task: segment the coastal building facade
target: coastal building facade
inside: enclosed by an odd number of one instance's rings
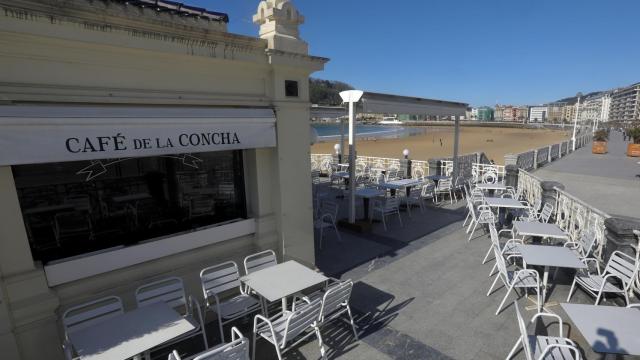
[[[563,121],[564,109],[566,105],[566,103],[562,102],[555,102],[557,103],[553,103],[547,104],[547,118],[549,122],[554,123],[560,123]]]
[[[539,123],[544,122],[547,120],[547,114],[548,110],[547,106],[533,106],[529,108],[529,122],[535,122]]]
[[[176,8],[173,2],[156,1],[152,7],[137,6],[139,2],[72,0],[61,2],[53,0],[0,0],[0,39],[3,51],[0,75],[0,355],[4,359],[63,359],[60,314],[72,305],[110,295],[122,296],[126,309],[135,307],[133,292],[138,286],[166,276],[181,276],[189,293],[201,299],[198,272],[204,267],[231,260],[238,262],[247,254],[273,248],[281,259],[294,259],[308,265],[314,265],[313,221],[309,168],[309,74],[322,69],[327,59],[308,55],[307,45],[299,36],[298,27],[304,20],[289,0],[261,1],[254,20],[260,27],[260,39],[227,33],[227,15],[188,7]]]
[[[478,114],[477,117],[478,121],[488,122],[490,121],[494,121],[494,111],[492,108],[488,107],[484,106],[486,107],[479,107],[477,110]]]
[[[640,119],[640,83],[637,83],[628,87],[614,90],[611,94],[609,114],[608,118],[612,121],[636,121]]]
[[[574,119],[576,110],[576,105],[574,104],[566,104],[563,108],[563,122],[568,123],[572,122],[576,119]]]
[[[609,111],[611,100],[611,96],[607,93],[601,93],[584,99],[584,101],[580,106],[580,116],[579,121],[585,123],[594,123],[597,121],[607,121],[609,115]]]
[[[526,121],[528,117],[528,107],[524,106],[508,105],[496,105],[494,115],[495,121],[500,122],[519,122],[521,123]]]

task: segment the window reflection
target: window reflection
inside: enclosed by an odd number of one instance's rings
[[[45,262],[118,246],[130,245],[146,240],[194,230],[198,228],[246,217],[242,156],[242,151],[225,151],[218,152],[138,158],[12,166],[12,168],[25,223],[34,258]]]

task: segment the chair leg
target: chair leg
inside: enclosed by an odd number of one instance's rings
[[[497,262],[495,263],[494,264],[490,272],[488,277],[490,277],[494,275],[495,273],[495,271],[497,267]]]
[[[218,314],[218,320],[220,335],[221,335],[222,343],[226,342],[225,341],[225,339],[223,329],[222,320],[220,314]],[[206,315],[205,313],[205,317],[206,319]]]
[[[467,212],[467,214],[463,223],[462,226],[464,229],[466,226],[466,224],[469,219],[470,215],[470,212]]]
[[[575,288],[576,283],[576,279],[574,276],[574,281],[572,283],[568,296],[566,301],[569,302],[573,292]]]
[[[482,262],[482,264],[485,264],[487,262],[490,255],[493,249],[493,246],[491,246],[488,250]]]
[[[383,224],[383,227],[386,233],[387,230],[386,221],[386,215],[383,213],[381,213],[382,220]]]
[[[351,310],[349,305],[346,306],[348,315],[349,315],[350,321],[354,335],[354,336],[357,342],[359,339],[356,328],[354,320],[352,315]]]
[[[275,347],[276,351],[278,359],[278,360],[282,360],[282,355],[279,347],[276,342]]]
[[[599,303],[603,293],[601,289],[598,293],[595,303],[595,305],[599,305]]]
[[[513,286],[510,286],[508,290],[500,304],[495,314],[496,315],[498,315],[502,309],[503,306],[510,294],[513,289]]]
[[[496,276],[496,277],[493,282],[489,290],[486,295],[487,296],[488,296],[492,293],[493,289],[497,282],[500,278],[500,276]]]
[[[338,230],[336,225],[334,224],[333,223],[334,230],[336,234],[337,238],[339,242],[342,242],[341,236]]]
[[[401,227],[403,227],[403,224],[400,212],[399,213],[399,209],[397,213]]]
[[[474,225],[473,230],[472,230],[468,239],[468,241],[469,243],[472,238],[474,233],[475,233],[478,223],[476,220],[476,223]]]
[[[323,232],[323,228],[321,225],[320,230],[319,247],[320,251],[322,248]]]
[[[516,342],[508,355],[507,354],[506,360],[510,360],[515,354],[516,350],[518,349],[521,344],[522,340],[522,336],[520,336]]]
[[[255,360],[256,349],[256,345],[257,335],[259,334],[257,334],[254,329],[252,344],[252,360]]]
[[[322,359],[326,359],[326,353],[324,347],[320,330],[317,326],[315,330],[317,336],[321,354],[322,358]]]

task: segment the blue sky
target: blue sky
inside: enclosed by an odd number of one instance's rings
[[[628,85],[640,81],[640,17],[640,0],[394,0],[293,0],[307,20],[301,29],[302,36],[310,45],[310,54],[331,58],[325,70],[312,75],[319,78],[343,81],[363,90],[466,102],[473,105],[516,104],[537,104],[575,95],[576,91],[587,92]],[[258,28],[250,22],[259,0],[184,0],[190,4],[228,13],[230,17],[229,32],[257,36]]]

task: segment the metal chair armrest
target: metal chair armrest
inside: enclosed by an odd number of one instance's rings
[[[239,339],[243,338],[243,336],[241,332],[234,326],[233,326],[231,330],[232,338],[232,342],[233,342]]]
[[[640,304],[630,304],[626,307],[629,308],[636,308],[640,309]]]
[[[595,262],[596,266],[596,269],[598,273],[598,275],[601,275],[601,271],[600,269],[598,260],[594,258],[583,258],[585,259],[581,259],[585,265],[589,266],[588,265],[588,263],[591,261]],[[588,273],[588,269],[587,267],[587,271]]]
[[[533,323],[537,318],[546,316],[554,318],[559,321],[559,337],[564,337],[563,334],[563,321],[561,317],[559,315],[551,313],[544,312],[540,312],[536,314],[531,318],[530,322]]]

